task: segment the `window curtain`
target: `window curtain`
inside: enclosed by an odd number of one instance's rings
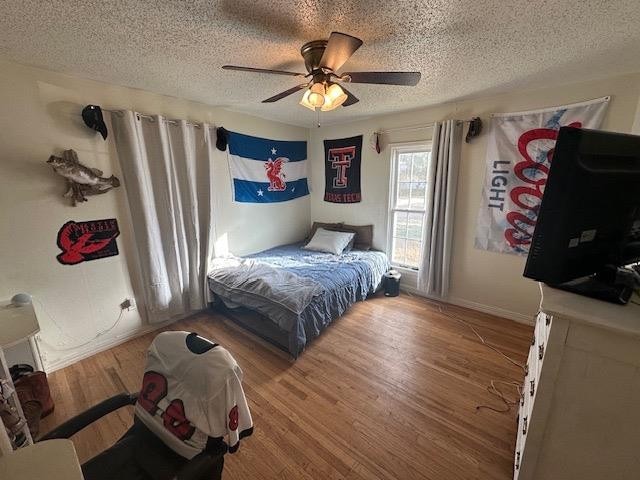
[[[430,296],[447,298],[449,285],[454,213],[460,157],[462,130],[462,122],[455,120],[449,120],[441,123],[435,122],[433,135],[431,156],[428,168],[427,183],[427,210],[425,216],[425,224],[423,230],[423,248],[418,280],[418,288],[424,293]]]
[[[142,117],[130,110],[111,115],[114,135],[123,175],[133,228],[133,236],[137,250],[142,294],[149,323],[158,323],[205,308],[207,299],[206,276],[211,245],[211,219],[210,168],[212,151],[210,137],[212,130],[208,125],[197,127],[184,121],[167,122],[162,116]]]

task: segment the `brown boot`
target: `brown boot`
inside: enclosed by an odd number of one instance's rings
[[[2,422],[7,430],[11,435],[16,435],[20,433],[27,422],[19,416],[17,410],[6,401],[0,401],[0,417],[2,420]]]
[[[43,418],[53,412],[54,408],[54,403],[51,396],[47,378],[45,372],[37,371],[19,377],[14,383],[22,405],[24,406],[28,401],[34,400],[40,403],[41,407],[41,417]]]

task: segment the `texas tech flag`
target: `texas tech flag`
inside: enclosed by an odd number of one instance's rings
[[[361,167],[362,135],[355,137],[331,140],[324,140],[325,156],[325,173],[326,183],[324,201],[334,203],[357,203],[361,201],[361,183],[360,179]]]

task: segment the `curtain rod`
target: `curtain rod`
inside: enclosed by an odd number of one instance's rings
[[[386,134],[394,132],[403,131],[408,131],[424,129],[432,128],[435,124],[435,121],[430,123],[422,124],[410,126],[400,127],[375,131],[374,133],[381,134]],[[464,123],[468,123],[472,121],[472,119],[466,119],[464,120],[459,120],[459,122]]]
[[[429,123],[410,126],[400,127],[382,130],[378,130],[373,133],[386,134],[401,131],[408,131],[432,128],[436,124],[433,122]],[[155,117],[151,115],[137,112],[134,112],[138,117],[146,119],[150,121],[155,121]],[[102,110],[120,115],[124,113],[123,109],[104,109]],[[167,123],[175,125],[179,124],[181,120],[164,119]],[[196,128],[202,128],[202,124],[199,123],[187,122],[187,125],[193,126]],[[465,119],[459,121],[463,123],[468,123],[474,119]]]
[[[155,117],[151,115],[137,112],[133,112],[140,118],[144,118],[152,122],[155,122]],[[102,109],[105,111],[119,115],[123,115],[125,110],[119,109]],[[166,119],[165,117],[164,121],[173,125],[177,125],[182,121],[180,120]],[[193,126],[196,128],[202,128],[202,124],[190,122],[187,121],[187,125]]]

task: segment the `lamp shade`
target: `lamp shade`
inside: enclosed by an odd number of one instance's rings
[[[321,94],[313,92],[310,92],[310,94],[308,98],[309,103],[315,107],[322,107],[322,106],[325,102],[324,96]]]
[[[299,104],[313,111],[315,111],[315,107],[309,101],[309,96],[312,92],[310,90],[306,90]]]
[[[310,91],[309,102],[317,108],[321,107],[326,103],[325,94],[325,88],[324,84],[320,83],[316,83],[311,86]]]
[[[329,111],[334,109],[342,105],[346,100],[347,96],[342,89],[338,84],[333,84],[326,90],[325,97],[325,103],[320,110],[325,111]]]
[[[322,83],[314,83],[310,88],[311,93],[316,93],[324,96],[325,92],[326,93],[324,84]]]

